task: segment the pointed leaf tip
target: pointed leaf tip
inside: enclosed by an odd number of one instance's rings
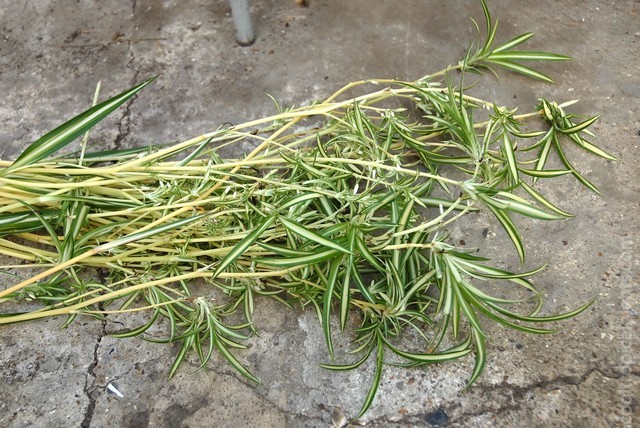
[[[20,156],[8,167],[0,171],[0,176],[4,175],[21,167],[33,164],[48,157],[66,146],[90,129],[120,106],[153,81],[158,76],[154,76],[144,82],[133,87],[81,113],[65,123],[41,137],[24,150]]]

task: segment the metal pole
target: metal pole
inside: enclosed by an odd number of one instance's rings
[[[255,39],[255,35],[252,26],[249,8],[249,0],[230,0],[232,16],[236,32],[236,38],[239,44],[243,46],[251,45]]]

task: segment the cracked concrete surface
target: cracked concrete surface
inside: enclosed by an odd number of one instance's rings
[[[498,36],[502,41],[528,30],[537,33],[529,48],[564,53],[576,58],[571,63],[545,64],[539,68],[555,77],[555,87],[502,73],[500,83],[487,79],[477,93],[527,112],[541,96],[561,101],[580,98],[573,111],[586,114],[604,113],[595,128],[598,144],[621,159],[615,164],[572,151],[576,164],[603,192],[599,198],[567,178],[545,188],[548,196],[577,217],[568,221],[549,223],[521,222],[529,252],[526,268],[550,264],[535,282],[547,297],[546,312],[562,311],[596,297],[595,305],[579,317],[562,324],[560,333],[540,338],[489,326],[489,359],[485,375],[470,390],[462,390],[473,364],[471,359],[420,369],[386,368],[376,402],[363,420],[368,427],[441,426],[460,427],[637,426],[639,418],[640,369],[638,365],[638,244],[640,225],[638,171],[640,167],[640,76],[637,57],[640,46],[640,1],[620,0],[606,4],[593,0],[542,1],[517,4],[504,0],[488,0],[500,23]],[[101,80],[103,99],[153,75],[161,75],[154,84],[93,131],[90,138],[96,150],[182,140],[219,127],[272,113],[269,93],[284,104],[302,104],[326,95],[351,80],[380,77],[415,78],[458,60],[475,34],[468,18],[482,19],[478,1],[386,0],[311,0],[308,8],[297,8],[292,0],[253,0],[252,13],[258,37],[254,45],[243,49],[235,44],[227,0],[171,1],[0,1],[0,81],[1,159],[14,159],[31,141],[91,105],[95,84]],[[268,300],[255,307],[259,333],[248,350],[236,354],[264,383],[254,386],[217,358],[203,372],[193,359],[170,381],[165,377],[178,349],[131,339],[114,339],[106,333],[120,331],[126,321],[111,316],[104,322],[84,317],[63,330],[64,318],[0,327],[0,426],[153,427],[259,426],[323,427],[342,423],[355,415],[366,392],[373,367],[368,363],[358,372],[336,373],[320,369],[316,363],[328,361],[320,327],[312,311],[290,310]],[[488,219],[453,230],[470,246],[481,245],[488,255],[500,255],[506,240]],[[518,269],[516,259],[503,259],[504,267]],[[337,346],[347,346],[349,337],[341,337]],[[0,277],[2,286],[11,283],[10,277]],[[110,383],[124,396],[109,392]]]

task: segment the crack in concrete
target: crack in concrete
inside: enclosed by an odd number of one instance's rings
[[[117,150],[122,148],[122,143],[127,136],[129,135],[130,131],[130,122],[131,106],[135,100],[130,100],[124,107],[124,112],[118,124],[118,133],[114,141],[114,148]]]
[[[137,97],[136,96],[124,105],[124,113],[123,113],[118,123],[118,133],[114,141],[114,148],[117,150],[122,148],[122,144],[125,139],[131,132],[131,108]],[[132,81],[129,86],[133,86],[137,83],[139,72],[133,65],[135,57],[134,53],[132,51],[132,36],[125,40],[127,48],[128,59],[125,68],[133,71]],[[132,23],[134,33],[137,26],[137,16],[136,12],[137,6],[137,0],[132,0],[131,9]]]
[[[139,70],[133,67],[135,56],[132,51],[132,47],[133,39],[131,36],[127,42],[127,51],[129,55],[129,59],[126,65],[126,68],[131,70],[134,72],[133,81],[132,85],[137,83],[138,78]],[[138,22],[137,12],[136,14],[137,6],[137,0],[132,0],[132,6],[131,10],[133,29],[134,33],[137,29],[138,25],[137,20]]]
[[[374,419],[364,420],[351,420],[347,426],[354,426],[356,425],[364,427],[387,426],[393,424],[401,426],[444,426],[456,421],[450,420],[444,404],[436,408],[426,412],[416,413],[411,414],[409,413],[405,414],[398,418],[394,418],[393,416],[385,415]],[[438,422],[430,421],[435,418],[441,420]]]
[[[81,424],[81,428],[89,428],[91,423],[96,405],[97,397],[93,397],[96,390],[95,382],[97,377],[95,373],[95,369],[97,366],[99,361],[98,352],[101,342],[106,333],[106,326],[107,322],[105,318],[102,321],[102,328],[100,333],[97,338],[95,343],[92,362],[89,365],[85,378],[85,383],[83,391],[89,400],[89,403],[85,412],[83,420]]]
[[[511,403],[497,409],[492,409],[482,406],[479,411],[463,413],[456,416],[452,422],[461,423],[469,422],[469,419],[490,413],[497,416],[509,411],[522,409],[524,395],[534,390],[544,389],[548,389],[565,385],[579,386],[595,373],[605,378],[615,380],[619,380],[624,377],[622,374],[605,370],[596,367],[588,370],[580,376],[563,375],[548,379],[535,382],[529,385],[523,386],[516,385],[503,382],[499,384],[483,386],[483,389],[495,391],[509,391],[512,398]],[[449,407],[452,411],[460,406],[460,404]]]
[[[482,406],[479,410],[472,412],[468,412],[457,415],[446,423],[452,423],[461,424],[465,426],[470,423],[472,418],[488,414],[489,413],[498,416],[508,411],[522,409],[522,399],[527,393],[537,389],[546,389],[563,385],[579,386],[596,372],[604,378],[615,380],[619,380],[631,376],[640,377],[640,373],[634,372],[623,374],[597,368],[591,368],[580,376],[571,376],[567,375],[559,376],[550,379],[538,381],[526,386],[521,386],[503,382],[499,384],[482,386],[478,385],[478,389],[482,389],[494,391],[510,391],[511,400],[513,404],[501,407],[498,409],[492,409]],[[369,427],[396,424],[402,426],[409,425],[422,424],[425,426],[434,426],[426,421],[431,412],[421,413],[407,414],[399,418],[394,418],[387,415],[375,419],[367,420],[362,426]],[[461,406],[458,404],[448,405],[444,404],[439,408],[449,414]]]

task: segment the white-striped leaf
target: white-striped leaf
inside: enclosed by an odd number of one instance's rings
[[[0,172],[0,175],[4,175],[20,167],[33,164],[47,157],[61,149],[83,134],[106,117],[114,110],[132,97],[138,92],[152,82],[157,77],[153,77],[142,83],[122,93],[87,110],[55,129],[43,136],[33,143],[26,149],[22,153],[11,165]]]

